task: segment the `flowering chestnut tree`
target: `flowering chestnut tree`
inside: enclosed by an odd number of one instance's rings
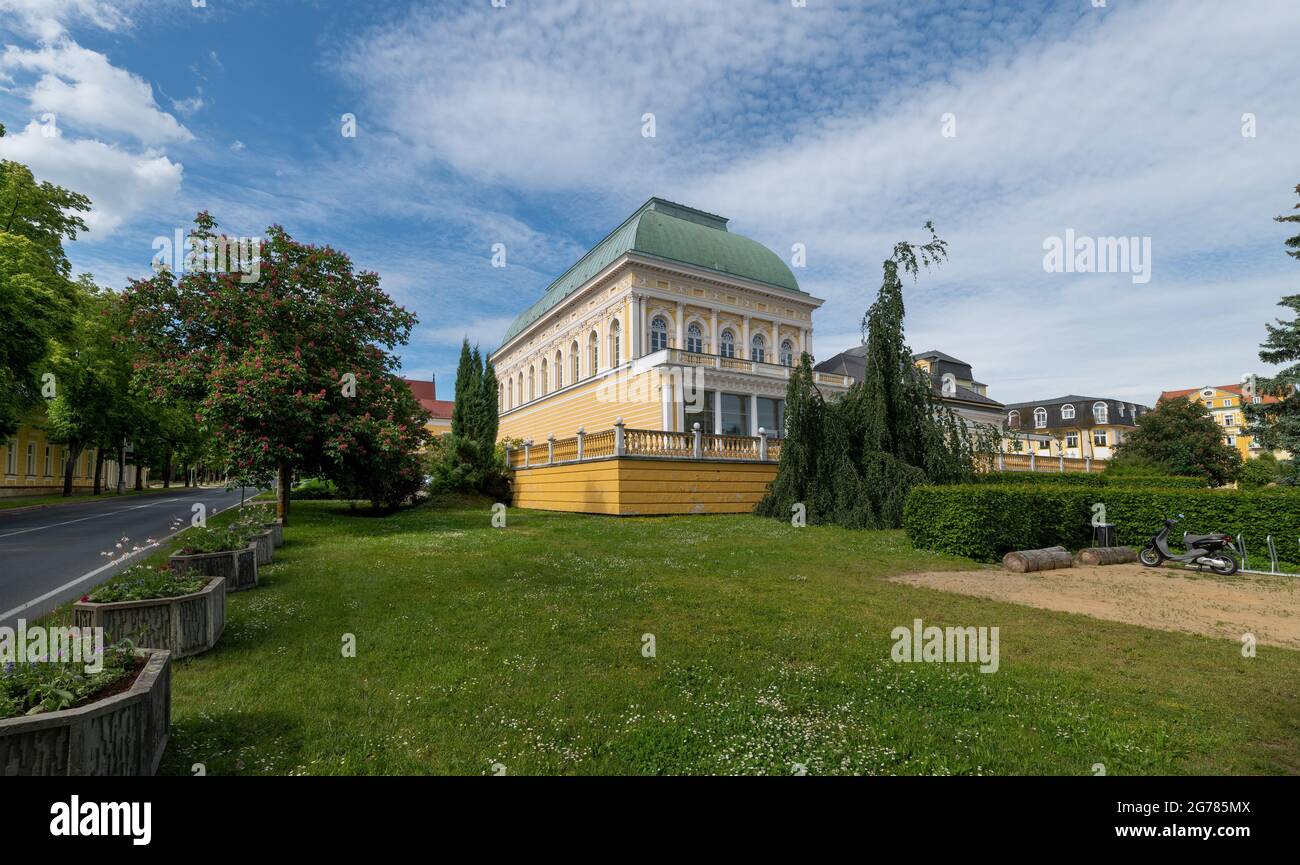
[[[272,226],[261,246],[255,281],[235,268],[223,273],[211,256],[178,277],[165,269],[149,280],[133,280],[126,291],[130,331],[142,349],[135,373],[161,399],[184,400],[196,406],[196,420],[210,433],[234,476],[252,479],[280,478],[279,515],[288,522],[289,490],[294,472],[345,479],[353,489],[363,488],[377,501],[390,500],[392,488],[414,489],[410,479],[420,477],[417,453],[427,441],[426,414],[394,370],[399,362],[390,350],[406,342],[417,319],[381,290],[377,273],[354,270],[349,256],[330,247],[301,244],[279,226]],[[190,243],[222,243],[214,219],[204,211],[196,217]]]

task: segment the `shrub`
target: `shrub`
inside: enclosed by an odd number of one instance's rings
[[[1152,474],[1113,474],[1108,470],[1104,472],[1088,473],[1062,473],[992,472],[976,475],[973,482],[981,484],[1035,485],[1051,485],[1075,487],[1110,487],[1115,486],[1207,489],[1204,479],[1193,477]]]
[[[97,588],[81,600],[96,603],[105,603],[177,597],[199,591],[208,583],[210,577],[194,577],[179,575],[168,567],[155,567],[137,564]]]
[[[1183,513],[1187,517],[1179,529],[1197,533],[1220,531],[1243,534],[1248,552],[1257,557],[1266,547],[1266,535],[1293,540],[1300,536],[1300,496],[1285,490],[1250,491],[1127,487],[1112,486],[1096,487],[1041,484],[981,484],[917,487],[910,495],[904,512],[904,526],[914,546],[966,556],[980,561],[994,561],[1009,550],[1039,548],[1059,544],[1073,550],[1091,543],[1093,505],[1104,504],[1106,521],[1115,525],[1118,544],[1141,546],[1158,531],[1164,518]]]
[[[306,478],[292,488],[290,492],[290,498],[297,500],[315,500],[336,499],[340,498],[337,486],[331,481],[319,478]]]

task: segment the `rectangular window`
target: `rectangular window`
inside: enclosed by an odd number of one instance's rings
[[[704,391],[702,394],[703,400],[696,404],[702,405],[701,411],[691,411],[692,407],[689,402],[685,404],[685,432],[693,432],[695,422],[699,423],[702,433],[709,434],[714,433],[713,405],[714,407],[715,391]]]
[[[1077,448],[1079,445],[1079,438],[1078,433],[1067,433],[1066,438],[1066,448]]]
[[[745,395],[729,394],[723,393],[721,397],[722,433],[730,435],[750,435],[749,412],[749,397]]]
[[[1230,399],[1223,399],[1222,402],[1223,407],[1229,407],[1233,405],[1233,400],[1229,398]]]
[[[36,467],[35,458],[35,443],[30,441],[27,443],[26,466],[26,474],[30,477],[34,477]]]
[[[1232,435],[1228,435],[1226,438],[1227,444],[1230,446],[1235,446],[1236,442],[1236,437]]]
[[[1107,431],[1103,430],[1098,430],[1093,432],[1093,443],[1095,447],[1108,447],[1108,440]]]
[[[18,440],[14,438],[7,441],[6,474],[12,476],[17,474],[17,460]]]
[[[1228,413],[1224,415],[1224,424],[1230,426],[1235,424],[1235,413]]]
[[[758,405],[757,417],[759,426],[765,430],[769,438],[784,436],[784,401],[780,399],[759,397],[757,401]]]
[[[44,457],[43,461],[44,477],[51,477],[51,447],[47,445],[44,449]]]

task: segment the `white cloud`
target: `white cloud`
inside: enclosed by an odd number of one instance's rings
[[[246,149],[246,145],[240,140],[236,139],[231,143],[230,148],[232,151],[238,153],[243,151]]]
[[[33,121],[21,132],[0,138],[0,157],[27,164],[39,180],[46,180],[84,194],[92,199],[92,211],[85,217],[95,240],[110,236],[129,218],[168,206],[180,190],[183,168],[158,151],[150,150],[137,154],[94,140],[71,140],[61,135],[47,138],[42,135],[40,123]]]
[[[142,143],[152,145],[193,140],[193,135],[173,117],[160,109],[147,82],[123,69],[113,66],[104,54],[86,49],[66,38],[31,50],[8,45],[0,58],[0,69],[12,73],[21,69],[40,76],[25,92],[33,111],[54,113],[75,126],[99,133],[114,133],[130,135]]]
[[[198,87],[194,96],[181,100],[172,99],[171,102],[173,109],[186,116],[190,116],[196,113],[200,110],[205,107],[206,103],[202,96],[202,87]]]
[[[72,21],[83,21],[101,29],[112,31],[128,29],[132,23],[129,12],[142,0],[0,0],[0,9],[23,33],[45,41],[51,41],[65,34],[65,23]]]

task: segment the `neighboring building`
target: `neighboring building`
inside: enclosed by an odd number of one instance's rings
[[[446,400],[438,400],[436,396],[436,377],[428,381],[408,379],[403,379],[419,402],[431,415],[426,427],[435,435],[448,434],[451,430],[451,418],[454,402]]]
[[[1128,432],[1136,428],[1136,420],[1151,409],[1146,406],[1116,399],[1069,395],[1053,399],[1018,403],[1006,405],[1006,427],[1014,442],[1017,435],[1026,448],[1041,456],[1062,456],[1069,458],[1109,459]]]
[[[1269,395],[1261,395],[1257,393],[1255,378],[1252,374],[1240,384],[1234,384],[1165,391],[1159,396],[1159,402],[1179,398],[1186,398],[1195,403],[1201,403],[1222,428],[1224,441],[1238,450],[1244,460],[1258,455],[1263,451],[1244,430],[1247,423],[1242,406],[1247,403],[1264,404],[1280,402],[1279,398]],[[1283,451],[1276,451],[1275,455],[1286,460],[1290,455]]]
[[[630,429],[689,432],[697,422],[706,434],[777,435],[784,425],[784,398],[789,372],[803,351],[812,351],[812,313],[824,302],[801,290],[791,270],[778,255],[755,241],[729,231],[726,218],[653,197],[545,289],[545,293],[512,323],[501,345],[490,357],[500,383],[500,438],[535,441],[611,429],[620,417]],[[827,392],[844,392],[850,383],[843,375],[819,374],[818,383]]]
[[[1003,404],[987,397],[987,385],[974,379],[971,364],[934,349],[912,355],[916,365],[930,377],[935,394],[959,416],[970,421],[1001,427],[1004,421]],[[861,345],[835,355],[813,367],[818,371],[848,376],[857,381],[864,380],[867,346]]]
[[[44,429],[45,414],[41,411],[34,415],[8,440],[0,439],[0,469],[4,470],[0,483],[0,497],[62,493],[64,472],[70,448],[50,442]],[[80,454],[73,468],[73,492],[83,492],[93,488],[96,457],[95,448],[85,448]],[[119,475],[118,464],[106,451],[102,479],[103,488],[109,490],[115,488]],[[129,463],[126,467],[125,484],[128,488],[134,487],[137,466]],[[148,472],[146,467],[143,481],[148,482]]]

